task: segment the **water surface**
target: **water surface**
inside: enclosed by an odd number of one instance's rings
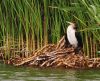
[[[74,70],[58,69],[50,69],[52,68],[46,69],[35,68],[23,67],[15,67],[7,65],[1,64],[0,65],[0,81],[100,81],[100,70]]]

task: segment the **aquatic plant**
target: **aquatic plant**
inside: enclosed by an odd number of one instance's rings
[[[94,0],[62,0],[64,1],[58,0],[15,0],[1,0],[0,3],[0,44],[1,48],[0,49],[3,49],[3,52],[5,52],[4,58],[14,57],[17,54],[27,57],[29,56],[29,51],[34,51],[37,49],[39,49],[45,45],[46,45],[49,43],[57,43],[64,34],[66,30],[68,23],[67,25],[66,21],[76,21],[78,25],[78,29],[79,29],[82,35],[83,40],[84,44],[84,55],[91,57],[95,57],[99,56],[99,52],[98,52],[100,49],[99,45],[100,35],[99,37],[100,32],[99,28],[100,22],[100,1],[98,0],[92,1]]]

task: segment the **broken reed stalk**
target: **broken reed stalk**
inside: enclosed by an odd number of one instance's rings
[[[68,48],[65,48],[64,45],[65,41],[61,41],[63,40],[63,36],[60,41],[59,41],[57,45],[53,44],[50,44],[45,46],[39,50],[36,51],[31,53],[31,56],[25,58],[25,57],[23,58],[17,55],[16,57],[13,57],[9,59],[7,63],[10,64],[14,65],[15,66],[23,66],[21,65],[36,67],[54,67],[59,68],[57,67],[68,68],[79,68],[83,69],[88,68],[100,68],[100,58],[89,58],[84,56],[83,52],[80,52],[76,54],[75,53],[74,49],[72,47]]]

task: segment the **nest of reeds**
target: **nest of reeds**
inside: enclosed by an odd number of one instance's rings
[[[83,56],[83,52],[80,51],[80,52],[76,54],[74,50],[75,49],[71,47],[69,48],[65,48],[65,44],[64,37],[62,37],[60,41],[59,41],[57,45],[51,44],[48,45],[43,47],[43,48],[32,53],[31,56],[30,56],[26,58],[22,58],[18,56],[14,57],[16,58],[12,58],[9,60],[9,64],[13,64],[15,66],[19,66],[26,65],[24,66],[43,67],[56,67],[71,68],[100,68],[100,58],[91,58],[91,59],[85,56]]]

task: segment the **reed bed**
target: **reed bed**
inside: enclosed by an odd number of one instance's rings
[[[100,55],[100,12],[100,1],[98,0],[74,0],[62,0],[64,1],[58,0],[15,0],[1,0],[0,3],[0,47],[1,55],[4,54],[3,57],[3,59],[9,59],[10,57],[14,57],[19,54],[23,57],[29,57],[30,55],[29,51],[30,52],[32,52],[38,49],[41,49],[43,46],[48,44],[49,43],[53,43],[53,44],[57,43],[64,34],[68,25],[66,22],[67,21],[76,21],[77,23],[78,28],[81,33],[83,40],[84,45],[83,49],[85,53],[84,54],[85,56],[89,56],[90,58],[99,57]],[[24,53],[18,53],[21,52],[24,51]]]
[[[88,56],[84,56],[84,51],[83,53],[81,49],[80,51],[76,53],[73,47],[66,47],[65,42],[63,39],[64,39],[64,35],[59,42],[56,44],[58,45],[54,44],[49,44],[43,47],[43,48],[32,53],[30,54],[32,55],[27,58],[23,58],[19,56],[13,57],[15,58],[10,58],[9,60],[5,61],[8,65],[9,64],[16,66],[27,66],[44,68],[45,67],[59,68],[63,68],[67,69],[69,68],[78,69],[88,69],[93,68],[97,69],[95,68],[100,68],[100,58],[89,58]]]

